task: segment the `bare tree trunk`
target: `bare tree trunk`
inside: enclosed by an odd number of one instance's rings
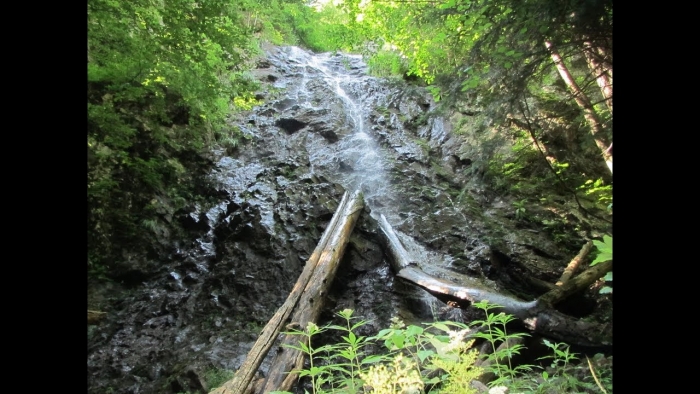
[[[341,201],[313,253],[307,261],[303,271],[298,279],[284,304],[280,307],[266,325],[232,380],[228,381],[211,393],[216,394],[233,394],[244,393],[250,384],[257,370],[276,339],[278,334],[295,307],[303,291],[307,286],[317,266],[322,253],[327,249],[330,238],[334,235],[339,222],[349,200],[349,193],[345,192]]]
[[[611,113],[613,112],[612,99],[612,70],[605,67],[599,56],[601,52],[596,48],[593,45],[590,41],[584,41],[584,51],[589,67],[596,77],[596,82],[600,88],[605,102]]]
[[[551,41],[545,41],[545,45],[550,52],[552,59],[556,66],[560,75],[573,94],[575,100],[584,112],[584,116],[589,125],[593,137],[596,144],[600,149],[607,166],[612,174],[612,153],[609,149],[610,143],[604,135],[603,128],[598,116],[590,100],[580,88],[568,70],[561,57]]]
[[[612,54],[608,53],[607,48],[613,47],[611,43],[606,42],[605,44],[601,45],[597,45],[595,48],[599,60],[603,67],[607,70],[610,79],[611,85],[613,76],[612,72],[613,68],[612,63]]]
[[[309,322],[316,322],[322,310],[324,301],[355,224],[364,205],[361,191],[355,191],[345,206],[341,215],[342,220],[338,223],[325,248],[319,258],[318,264],[302,294],[297,307],[292,315],[290,324],[298,325],[300,330],[304,330]],[[268,393],[272,391],[288,391],[297,378],[296,372],[302,368],[304,354],[298,350],[289,348],[283,345],[297,345],[301,337],[293,335],[286,335],[270,367],[268,376],[262,389],[259,394]]]

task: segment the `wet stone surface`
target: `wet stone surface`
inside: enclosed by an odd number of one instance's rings
[[[376,217],[383,213],[427,271],[452,278],[477,281],[504,290],[513,289],[524,295],[537,295],[519,276],[528,275],[548,280],[559,275],[572,255],[542,234],[518,228],[512,217],[512,204],[489,193],[471,171],[472,158],[464,154],[475,149],[464,145],[475,141],[452,135],[449,121],[431,112],[435,105],[429,93],[420,88],[369,77],[361,57],[324,54],[314,55],[295,47],[272,48],[254,73],[266,85],[258,95],[268,101],[234,122],[248,137],[234,152],[214,151],[216,166],[210,177],[220,201],[210,207],[194,206],[173,220],[188,231],[190,239],[172,240],[171,253],[156,257],[130,256],[127,264],[135,279],[129,282],[90,287],[89,302],[108,313],[101,325],[88,327],[88,393],[159,393],[206,392],[212,370],[237,370],[265,323],[283,303],[332,216],[345,190],[362,189],[367,205],[356,226],[335,279],[324,316],[328,320],[334,312],[348,307],[371,323],[364,328],[367,336],[388,325],[392,315],[411,321],[431,321],[435,318],[463,319],[463,313],[445,306],[425,293],[395,279],[378,241]],[[261,369],[266,374],[270,356]]]

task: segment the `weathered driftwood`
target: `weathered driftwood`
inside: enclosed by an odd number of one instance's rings
[[[433,294],[445,295],[471,303],[485,301],[503,306],[505,312],[521,318],[529,316],[528,311],[536,306],[536,301],[526,302],[487,289],[462,286],[449,281],[433,277],[420,269],[415,261],[410,260],[409,255],[401,243],[390,225],[384,216],[380,215],[379,223],[386,246],[391,256],[390,262],[397,276],[413,283]]]
[[[578,268],[580,264],[583,260],[589,253],[592,248],[593,244],[591,241],[588,241],[582,248],[578,254],[572,259],[565,269],[556,285],[559,286],[564,285],[573,275]]]
[[[480,302],[485,300],[493,304],[497,304],[503,307],[502,311],[520,318],[524,318],[529,316],[529,311],[537,306],[537,301],[525,302],[513,297],[479,288],[467,287],[456,284],[449,281],[433,277],[427,274],[417,267],[409,267],[401,270],[397,273],[397,277],[407,280],[430,292],[450,296],[471,303]]]
[[[591,268],[566,284],[551,291],[534,301],[523,301],[514,297],[485,289],[463,286],[427,274],[421,270],[416,262],[411,260],[408,254],[384,216],[381,215],[379,222],[383,240],[391,258],[391,264],[398,277],[410,281],[434,295],[459,300],[461,306],[467,306],[475,302],[485,301],[503,306],[502,311],[512,315],[521,320],[529,330],[573,344],[588,346],[608,345],[612,343],[612,327],[583,321],[563,314],[553,309],[553,305],[570,295],[586,287],[612,269],[612,262],[603,263]]]
[[[324,232],[314,251],[307,261],[303,270],[285,302],[267,323],[239,369],[233,379],[226,382],[221,386],[210,393],[216,394],[238,394],[246,392],[263,360],[274,343],[282,327],[290,316],[302,293],[308,284],[323,252],[326,248],[339,223],[350,198],[349,192],[345,192],[339,205]]]
[[[298,304],[291,318],[291,323],[303,330],[309,322],[316,322],[322,310],[324,299],[332,282],[339,263],[355,224],[364,205],[361,191],[354,191],[348,203],[344,206],[340,219],[321,254],[316,268],[302,294]],[[301,337],[293,335],[286,335],[271,365],[269,374],[260,394],[278,390],[287,392],[298,377],[292,372],[302,369],[304,354],[297,350],[285,347],[284,345],[298,346]]]

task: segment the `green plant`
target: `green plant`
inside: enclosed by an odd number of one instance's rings
[[[495,374],[498,378],[490,383],[492,390],[500,386],[507,386],[514,392],[541,394],[572,392],[598,392],[596,388],[605,387],[602,391],[612,393],[612,368],[599,369],[600,379],[596,376],[591,363],[586,366],[574,363],[579,360],[579,356],[571,352],[569,345],[562,343],[553,343],[543,338],[543,343],[552,350],[552,354],[541,357],[537,360],[552,360],[548,370],[537,372],[541,367],[530,365],[519,365],[514,367],[511,362],[511,358],[525,348],[521,345],[501,346],[496,349],[497,344],[508,344],[507,339],[521,337],[526,334],[508,334],[505,325],[513,320],[512,316],[502,313],[497,314],[488,312],[500,306],[483,302],[473,304],[478,308],[483,309],[487,316],[486,320],[481,320],[471,323],[483,327],[483,331],[473,335],[487,340],[495,351],[486,357],[493,362],[487,370]],[[507,363],[502,362],[507,359]]]
[[[612,237],[605,235],[602,242],[597,240],[593,240],[593,244],[594,244],[598,252],[596,257],[592,263],[591,261],[591,266],[607,261],[612,260]],[[604,286],[599,290],[600,294],[605,294],[612,293],[612,286]],[[612,270],[605,275],[604,280],[607,282],[612,282]]]
[[[611,208],[612,204],[612,185],[606,185],[601,177],[594,181],[590,179],[586,180],[584,184],[578,187],[578,189],[583,191],[586,196],[592,197],[598,202],[607,206]]]
[[[406,327],[401,323],[395,325],[391,328],[380,331],[377,336],[371,339],[384,340],[385,346],[393,357],[409,357],[417,368],[425,372],[423,376],[423,386],[432,388],[439,384],[439,393],[472,393],[476,391],[468,384],[482,374],[482,369],[474,366],[478,353],[472,349],[473,340],[464,340],[472,332],[467,325],[455,322],[435,322],[426,324],[426,328],[413,325]]]
[[[569,365],[571,361],[577,360],[578,358],[575,354],[571,353],[569,345],[562,343],[553,343],[546,339],[543,339],[543,343],[553,351],[553,355],[544,356],[538,359],[552,359],[551,367],[556,368],[560,367],[565,368]]]
[[[381,50],[376,53],[367,60],[368,67],[371,75],[382,77],[398,77],[404,74],[408,71],[405,60],[401,57],[400,53],[393,51],[387,51]]]
[[[309,368],[299,372],[299,376],[310,377],[313,394],[330,393],[360,393],[364,385],[370,385],[376,393],[417,392],[429,386],[440,385],[442,393],[470,393],[475,392],[468,384],[483,372],[473,365],[477,356],[475,351],[469,349],[474,341],[463,341],[470,328],[464,324],[451,322],[431,323],[424,327],[412,325],[406,327],[400,320],[395,320],[391,328],[382,330],[376,336],[368,338],[358,335],[353,332],[368,322],[362,321],[353,323],[352,311],[347,309],[336,314],[345,320],[345,325],[328,325],[321,328],[311,322],[304,331],[295,330],[288,333],[302,337],[298,346],[289,346],[309,356]],[[313,346],[314,337],[329,330],[339,331],[342,336],[342,342],[317,347]],[[367,346],[383,343],[386,350],[380,355],[369,355],[363,350]]]
[[[521,365],[513,366],[512,361],[512,357],[519,354],[524,347],[522,344],[509,344],[509,340],[525,337],[528,334],[522,333],[508,333],[506,325],[516,319],[512,316],[502,312],[497,314],[490,311],[501,307],[484,301],[472,304],[476,307],[483,310],[486,315],[486,319],[472,322],[472,325],[485,327],[485,331],[475,333],[473,337],[482,338],[490,342],[493,352],[486,357],[492,361],[488,370],[498,376],[490,385],[495,386],[508,382],[513,382],[523,373],[532,371],[532,365]],[[502,360],[506,360],[508,364],[502,364]],[[503,343],[505,346],[498,346]]]
[[[542,219],[542,223],[546,231],[553,237],[554,241],[560,244],[565,243],[570,239],[570,235],[566,228],[566,224],[564,221],[567,219],[557,220],[556,219],[550,220],[546,219]]]
[[[473,329],[464,324],[448,321],[406,326],[401,320],[394,318],[390,327],[371,337],[358,336],[355,332],[368,322],[352,316],[354,311],[347,309],[336,314],[343,319],[343,324],[319,327],[310,322],[304,331],[294,330],[288,333],[300,336],[299,346],[289,346],[309,356],[309,367],[299,372],[299,376],[309,377],[313,394],[338,393],[366,393],[369,386],[373,394],[418,393],[468,394],[477,392],[470,384],[485,372],[493,372],[497,378],[491,384],[491,391],[497,392],[506,386],[515,392],[543,394],[565,392],[593,391],[597,388],[612,393],[612,367],[599,367],[597,376],[590,361],[588,366],[574,363],[580,358],[571,352],[567,344],[543,341],[554,353],[539,360],[552,359],[550,367],[540,373],[531,365],[513,365],[512,358],[524,349],[523,345],[509,344],[509,340],[520,338],[527,334],[507,332],[506,325],[515,319],[509,314],[492,312],[498,305],[481,302],[473,305],[485,311],[486,319],[472,322]],[[475,338],[484,338],[491,346],[494,352],[486,357],[491,361],[485,369],[475,366],[477,352],[471,348]],[[340,332],[342,341],[315,347],[319,335],[329,331]],[[383,344],[384,350],[371,356],[366,350],[368,346]],[[287,392],[276,391],[271,394],[291,394]]]
[[[234,371],[223,369],[215,368],[205,372],[204,377],[207,387],[211,390],[220,386],[225,382],[233,378],[234,374]]]
[[[310,367],[299,372],[299,377],[308,377],[311,381],[313,393],[324,393],[330,386],[331,393],[340,388],[345,392],[357,392],[361,387],[359,373],[363,364],[379,361],[379,358],[368,357],[360,361],[363,354],[362,349],[367,345],[365,337],[356,335],[353,331],[367,323],[362,321],[353,324],[352,310],[347,309],[336,314],[345,320],[345,326],[329,325],[320,328],[314,323],[310,322],[304,331],[292,330],[286,334],[301,336],[302,340],[298,342],[299,346],[288,346],[302,352],[309,357]],[[343,342],[314,347],[314,337],[329,330],[336,330],[346,334],[342,337]]]
[[[551,373],[546,370],[541,372],[541,379],[535,380],[538,384],[532,388],[532,392],[537,393],[562,392],[581,392],[585,390],[595,391],[597,385],[583,377],[587,375],[588,370],[584,365],[572,365],[579,357],[570,351],[569,345],[562,343],[553,343],[543,338],[543,343],[553,351],[552,355],[540,357],[539,360],[552,360],[549,369]],[[591,374],[592,380],[596,379]]]
[[[527,199],[523,199],[518,201],[513,202],[513,206],[515,207],[515,215],[516,219],[523,219],[527,217],[526,212],[525,204],[527,203]]]

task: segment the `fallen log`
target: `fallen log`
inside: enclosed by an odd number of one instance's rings
[[[418,263],[412,260],[385,217],[381,214],[379,223],[383,241],[390,257],[390,262],[398,277],[408,281],[443,299],[447,298],[457,302],[461,308],[476,302],[486,301],[502,306],[501,310],[521,320],[525,327],[534,332],[549,336],[568,343],[586,346],[612,345],[612,327],[584,321],[563,314],[551,308],[555,303],[586,287],[612,269],[612,262],[602,263],[586,271],[563,286],[559,286],[536,300],[524,301],[510,295],[506,295],[487,289],[461,285],[429,275],[421,270]]]
[[[608,272],[612,270],[612,260],[610,260],[591,267],[571,280],[567,281],[564,285],[558,286],[554,289],[546,293],[539,297],[539,301],[550,306],[555,305],[573,294],[586,288],[602,277]]]
[[[307,261],[303,270],[283,305],[276,312],[263,329],[258,338],[233,378],[210,393],[216,394],[238,394],[246,392],[260,365],[275,341],[282,327],[289,317],[309,282],[322,254],[328,246],[329,241],[336,230],[349,200],[349,194],[346,190],[340,203],[325,230],[314,251]]]
[[[472,303],[486,300],[490,303],[501,305],[505,312],[520,318],[529,316],[528,311],[536,306],[536,301],[527,302],[482,288],[462,286],[443,279],[436,278],[421,270],[417,262],[410,260],[409,255],[399,240],[393,229],[384,216],[380,215],[379,222],[385,245],[390,252],[391,257],[390,262],[397,276],[415,284],[431,293],[444,295]]]
[[[316,322],[323,308],[324,299],[332,282],[352,231],[364,205],[362,193],[356,190],[343,208],[339,221],[330,236],[328,243],[321,253],[317,266],[302,293],[298,304],[291,318],[291,324],[298,325],[300,330],[304,330],[309,322]],[[283,339],[280,347],[269,369],[269,374],[262,388],[258,393],[262,394],[277,390],[282,391],[288,391],[297,378],[295,372],[302,369],[304,354],[298,350],[289,348],[284,345],[297,346],[301,337],[294,335],[286,335]]]
[[[482,289],[473,287],[467,287],[456,284],[446,280],[433,277],[427,274],[417,267],[409,267],[401,270],[397,273],[397,277],[404,279],[413,283],[433,294],[437,293],[473,303],[480,302],[485,300],[490,303],[500,305],[503,312],[510,314],[521,319],[529,316],[529,311],[537,306],[537,301],[524,302],[513,297]]]
[[[593,244],[591,241],[588,241],[582,248],[578,254],[572,259],[565,269],[556,285],[561,286],[568,282],[578,268],[578,267],[583,260],[589,253],[592,248]]]

